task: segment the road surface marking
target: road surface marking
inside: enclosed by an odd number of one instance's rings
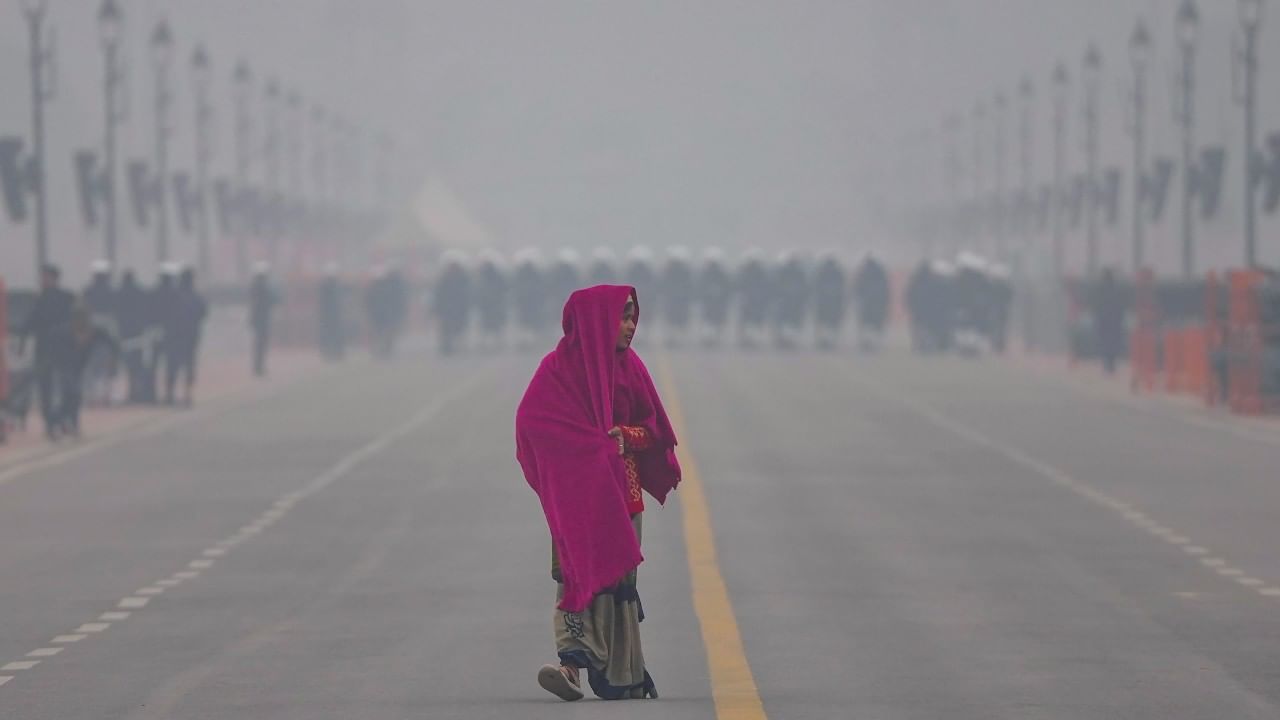
[[[180,579],[166,578],[168,579],[163,579],[156,582],[156,586],[165,588],[174,587],[180,584],[183,581]]]
[[[12,680],[13,680],[13,676],[0,676],[0,686],[2,686]]]
[[[1125,503],[1079,481],[1064,471],[1026,454],[1014,447],[993,439],[949,417],[928,403],[908,395],[896,388],[893,392],[864,380],[858,380],[859,384],[880,397],[903,406],[935,425],[974,444],[985,447],[1065,488],[1101,506],[1114,510],[1137,527],[1153,521],[1146,514],[1136,511],[1129,503]],[[1239,577],[1234,573],[1220,573],[1242,585],[1256,590],[1264,596],[1280,596],[1280,588],[1262,588],[1266,583],[1259,579],[1244,575],[1242,570]],[[1210,554],[1208,549],[1199,545],[1192,545],[1188,536],[1156,534],[1173,546],[1181,546],[1184,552],[1193,556],[1205,556]],[[1227,565],[1226,559],[1200,557],[1202,562],[1208,569],[1223,570],[1218,564]]]
[[[477,373],[466,381],[453,387],[449,393],[437,396],[408,419],[348,454],[304,487],[281,496],[263,516],[253,524],[245,526],[234,535],[201,553],[204,558],[191,561],[186,567],[200,569],[210,568],[214,561],[210,558],[226,555],[226,546],[233,546],[279,519],[299,501],[322,490],[345,476],[358,465],[396,442],[405,438],[438,415],[449,404],[480,384],[484,374]],[[183,579],[196,578],[200,573],[196,570],[184,570],[173,574],[170,579],[162,580],[140,589],[133,595],[119,600],[118,608],[141,609],[148,605],[150,597],[162,594],[167,586],[177,585]],[[76,630],[79,635],[65,635],[56,637],[54,642],[75,642],[87,637],[86,633],[99,633],[110,627],[110,622],[85,623]],[[44,657],[58,654],[63,648],[41,648],[28,653],[28,657]],[[13,662],[1,669],[6,670],[30,669],[41,661]],[[121,620],[129,617],[130,612],[107,612],[100,616],[100,620]],[[245,533],[246,527],[253,532]]]
[[[57,643],[73,643],[84,639],[89,636],[86,634],[70,634],[68,635],[59,635],[53,638],[50,642]]]
[[[726,585],[718,564],[708,504],[695,459],[689,454],[687,442],[678,449],[683,475],[679,494],[695,611],[698,618],[710,673],[710,681],[718,720],[763,720],[767,719],[747,657]],[[664,355],[659,366],[668,411],[679,436],[687,438],[687,427],[669,363]]]

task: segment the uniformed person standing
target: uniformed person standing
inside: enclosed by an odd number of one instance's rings
[[[196,378],[197,359],[202,327],[208,312],[207,303],[196,287],[194,270],[189,268],[182,271],[173,296],[170,318],[165,337],[165,363],[166,367],[165,402],[171,405],[175,403],[175,389],[180,375],[184,382],[183,403],[189,407],[193,404],[193,389]]]
[[[51,440],[58,440],[68,429],[63,423],[64,405],[70,396],[71,385],[75,382],[71,353],[71,325],[75,296],[60,287],[60,270],[55,266],[46,264],[41,273],[41,290],[18,333],[18,353],[23,353],[28,339],[34,338],[34,370],[46,435]]]

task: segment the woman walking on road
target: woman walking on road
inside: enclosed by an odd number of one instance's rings
[[[676,438],[645,365],[630,347],[639,317],[639,306],[634,287],[602,285],[574,292],[564,307],[562,340],[541,362],[516,412],[517,457],[527,480],[539,497],[552,537],[552,576],[558,584],[554,626],[559,662],[540,669],[537,680],[543,688],[565,700],[582,699],[579,671],[585,668],[592,691],[602,699],[657,698],[654,682],[646,670],[638,630],[644,615],[636,585],[636,569],[643,559],[640,548],[643,490],[662,503],[681,478],[675,452]]]

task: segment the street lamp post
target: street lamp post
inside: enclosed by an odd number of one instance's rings
[[[1183,0],[1176,18],[1176,28],[1180,58],[1180,76],[1175,88],[1175,100],[1174,117],[1176,123],[1182,131],[1182,270],[1185,278],[1190,279],[1195,271],[1194,246],[1194,222],[1192,209],[1195,189],[1193,184],[1194,108],[1194,62],[1199,26],[1199,14],[1194,0]]]
[[[1150,36],[1143,21],[1139,19],[1130,37],[1129,48],[1134,77],[1132,97],[1132,125],[1130,129],[1132,134],[1134,155],[1133,164],[1133,198],[1132,237],[1133,269],[1136,274],[1145,266],[1145,222],[1143,215],[1144,180],[1146,176],[1145,151],[1146,70],[1150,54]]]
[[[104,256],[114,271],[117,267],[118,257],[116,173],[116,129],[123,116],[118,91],[122,76],[119,47],[123,19],[117,0],[104,0],[100,9],[98,18],[100,35],[104,56],[104,165],[103,170],[105,203],[104,222]]]
[[[981,243],[984,232],[984,220],[983,213],[985,185],[982,170],[984,165],[985,157],[983,137],[986,122],[986,105],[984,101],[980,100],[975,103],[973,111],[973,150],[972,173],[975,215],[973,226],[972,250],[976,251]]]
[[[1069,77],[1065,65],[1060,62],[1055,68],[1052,77],[1052,84],[1054,96],[1054,144],[1053,237],[1052,260],[1054,276],[1060,278],[1064,270],[1064,193],[1064,157],[1066,126],[1066,109],[1069,87]]]
[[[1021,110],[1019,135],[1020,143],[1020,184],[1024,202],[1029,202],[1032,194],[1032,140],[1033,118],[1034,87],[1030,77],[1024,77],[1018,88],[1018,95]],[[1023,252],[1026,252],[1029,246],[1031,231],[1029,222],[1024,222]]]
[[[281,96],[280,86],[276,80],[270,79],[264,89],[264,119],[265,123],[263,139],[265,196],[273,209],[278,210],[281,197],[279,126],[280,122]],[[279,230],[279,213],[274,211],[269,214],[268,231],[268,252],[271,266],[278,266],[279,244],[281,240]]]
[[[1243,103],[1245,132],[1244,143],[1245,192],[1245,262],[1248,267],[1257,267],[1256,230],[1256,182],[1258,175],[1256,156],[1256,111],[1258,60],[1257,53],[1257,38],[1262,16],[1262,0],[1239,0],[1238,6],[1242,39],[1237,39],[1233,62],[1233,71],[1241,65],[1243,86],[1235,88],[1238,102]]]
[[[248,65],[242,59],[235,67],[233,78],[235,113],[235,171],[237,196],[247,191],[252,152],[250,140],[251,124],[249,105],[252,90],[251,86],[252,78]],[[237,212],[238,219],[235,225],[235,234],[236,272],[238,280],[244,281],[248,278],[247,230],[241,214]]]
[[[1099,118],[1098,109],[1098,94],[1102,60],[1097,45],[1091,42],[1084,57],[1082,73],[1084,141],[1086,168],[1085,193],[1087,215],[1086,228],[1086,273],[1089,278],[1095,275],[1098,267],[1099,245],[1097,216],[1098,198],[1098,179],[1097,175]]]
[[[993,151],[994,173],[994,193],[997,200],[994,206],[997,210],[993,221],[996,249],[994,255],[1002,261],[1007,260],[1007,214],[1002,211],[1004,207],[1007,117],[1008,101],[1004,92],[998,92],[993,99],[993,124],[994,136]]]
[[[208,278],[211,268],[211,261],[208,212],[208,171],[212,153],[210,131],[213,112],[209,96],[211,69],[209,58],[203,46],[198,46],[192,54],[191,63],[192,78],[195,95],[195,154],[197,193],[199,212],[197,216],[198,268],[201,277]]]
[[[155,134],[156,176],[155,193],[157,223],[156,230],[156,250],[158,263],[168,262],[170,255],[168,231],[167,187],[168,169],[167,147],[169,136],[172,130],[170,112],[172,97],[169,85],[169,70],[172,64],[174,44],[171,30],[167,20],[162,19],[154,29],[151,39],[152,58],[155,72]]]
[[[22,6],[28,26],[30,42],[29,66],[31,78],[34,181],[33,193],[35,200],[35,232],[37,277],[41,269],[49,262],[47,218],[44,105],[52,96],[49,71],[52,65],[53,50],[45,41],[44,24],[47,17],[48,0],[22,0]]]

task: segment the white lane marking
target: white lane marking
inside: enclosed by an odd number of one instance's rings
[[[1244,571],[1240,569],[1231,567],[1221,567],[1216,570],[1221,575],[1229,577],[1236,577],[1244,575]]]
[[[1117,511],[1137,527],[1143,527],[1154,532],[1157,527],[1163,532],[1155,533],[1172,545],[1181,546],[1185,553],[1195,556],[1209,556],[1209,550],[1202,546],[1190,544],[1190,539],[1184,536],[1167,534],[1173,532],[1160,525],[1143,513],[1133,509],[1131,505],[1114,498],[1077,480],[1064,471],[1040,461],[1016,448],[993,439],[957,422],[923,401],[906,396],[899,391],[892,394],[871,383],[861,382],[862,385],[881,397],[905,406],[939,427],[975,444],[989,449],[1059,485],[1066,487],[1081,496],[1100,505]],[[1280,595],[1280,588],[1259,588],[1265,584],[1262,580],[1244,575],[1242,570],[1239,577],[1233,572],[1220,574],[1231,578],[1241,585],[1256,589],[1261,594],[1269,596]],[[1202,564],[1221,573],[1227,563],[1225,559],[1200,557]]]
[[[13,680],[13,676],[0,676],[0,686],[2,686],[12,680]]]
[[[477,375],[461,385],[454,386],[448,394],[436,398],[404,422],[345,456],[337,463],[303,487],[279,498],[260,520],[243,528],[234,535],[203,551],[205,558],[219,557],[226,554],[226,548],[236,545],[280,518],[300,500],[321,490],[345,476],[360,463],[410,434],[436,415],[449,403],[478,384],[481,378]],[[151,596],[162,594],[166,588],[176,585],[183,580],[199,576],[199,571],[188,570],[175,573],[171,578],[140,589],[134,595],[121,599],[116,607],[138,609],[146,607]],[[102,632],[110,627],[111,622],[83,623],[77,630],[78,635],[59,635],[53,642],[76,642],[86,638],[88,633]],[[62,652],[63,647],[46,647],[29,652],[27,657],[50,657]],[[2,670],[28,669],[40,663],[40,660],[8,663]],[[210,568],[213,563],[213,559],[200,559],[189,562],[187,567],[199,569]],[[126,619],[131,613],[114,611],[101,614],[100,619],[107,620]],[[0,685],[13,678],[0,675]]]

